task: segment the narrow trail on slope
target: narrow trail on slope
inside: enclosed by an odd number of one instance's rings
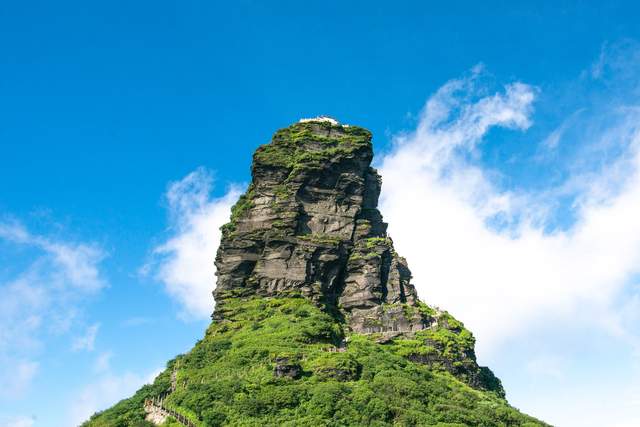
[[[198,427],[194,423],[183,415],[169,408],[164,405],[164,400],[169,393],[168,393],[155,398],[145,400],[144,405],[145,412],[151,416],[151,418],[159,420],[171,417],[181,424],[188,427]],[[152,422],[156,422],[152,420]]]
[[[171,377],[171,385],[170,389],[156,397],[151,399],[146,399],[144,402],[144,409],[147,414],[147,419],[157,425],[162,424],[166,418],[171,417],[181,424],[188,427],[198,427],[196,424],[180,413],[165,406],[165,400],[169,395],[175,391],[177,384],[177,365],[172,372]]]

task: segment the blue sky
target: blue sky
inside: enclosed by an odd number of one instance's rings
[[[303,118],[324,114],[373,130],[375,151],[384,182],[381,206],[399,251],[408,258],[422,299],[449,309],[478,335],[478,357],[502,378],[512,404],[557,425],[640,426],[639,290],[640,242],[640,199],[635,190],[639,172],[640,34],[634,2],[482,2],[447,2],[440,6],[417,2],[320,2],[303,7],[294,2],[23,2],[0,4],[0,385],[0,427],[68,426],[130,394],[175,355],[189,349],[206,328],[218,226],[228,217],[228,208],[248,180],[251,153],[277,129]]]

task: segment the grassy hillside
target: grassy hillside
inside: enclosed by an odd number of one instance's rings
[[[544,424],[510,407],[504,399],[498,382],[493,391],[474,389],[450,373],[452,366],[463,364],[474,337],[450,316],[442,328],[417,333],[414,339],[398,338],[383,344],[378,343],[380,335],[344,335],[341,322],[303,298],[256,298],[243,300],[229,299],[224,308],[226,321],[212,323],[202,340],[187,354],[174,359],[152,385],[145,386],[132,397],[91,418],[84,427],[149,426],[144,419],[143,403],[145,398],[156,396],[171,387],[171,372],[176,372],[175,391],[166,399],[169,406],[203,426],[392,426],[536,426]],[[344,339],[346,343],[343,349],[337,347]],[[437,361],[427,364],[418,362],[424,360]],[[431,354],[441,357],[424,359]]]

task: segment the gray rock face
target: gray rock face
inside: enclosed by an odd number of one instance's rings
[[[214,294],[218,305],[213,319],[222,319],[225,298],[254,295],[269,296],[300,295],[340,309],[353,332],[409,332],[426,328],[423,316],[408,314],[404,306],[417,306],[417,296],[406,261],[396,253],[377,206],[382,179],[370,165],[372,158],[371,134],[365,129],[326,122],[311,122],[292,125],[275,133],[270,144],[260,147],[254,155],[252,167],[252,182],[248,190],[233,208],[231,221],[223,227],[223,236],[216,258],[218,281]]]
[[[298,379],[302,374],[302,369],[301,365],[288,359],[289,358],[282,357],[275,359],[274,376],[282,378],[283,377],[287,377],[293,379]]]

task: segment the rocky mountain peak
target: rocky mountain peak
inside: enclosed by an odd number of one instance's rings
[[[216,259],[218,282],[215,293],[217,304],[214,319],[224,319],[224,299],[236,296],[260,295],[265,296],[288,296],[297,294],[339,309],[353,332],[409,332],[422,329],[427,326],[418,311],[408,310],[403,305],[416,306],[417,296],[406,261],[396,253],[377,206],[382,179],[370,165],[373,157],[370,132],[360,127],[341,125],[333,119],[318,118],[299,122],[276,132],[271,142],[258,148],[253,157],[251,186],[232,209],[231,221],[223,227],[223,237]]]
[[[202,339],[188,352],[168,362],[166,370],[131,397],[92,417],[84,427],[175,425],[198,426],[247,425],[273,426],[286,425],[402,426],[426,425],[541,426],[546,425],[508,406],[501,383],[488,368],[477,365],[473,334],[452,316],[418,300],[406,261],[397,254],[377,206],[382,179],[370,165],[373,156],[370,131],[321,117],[302,121],[276,132],[270,143],[259,147],[253,156],[251,185],[233,208],[230,221],[222,227],[223,234],[216,258],[217,273],[216,306],[212,321]]]

